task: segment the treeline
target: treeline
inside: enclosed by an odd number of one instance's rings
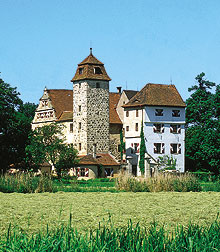
[[[10,164],[19,164],[24,163],[25,157],[25,148],[27,144],[28,138],[31,131],[31,122],[34,116],[35,110],[37,106],[33,103],[23,103],[19,96],[20,95],[15,88],[12,87],[1,79],[0,80],[0,173],[4,173],[8,169]]]

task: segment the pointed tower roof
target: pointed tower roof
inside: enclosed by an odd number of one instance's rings
[[[96,58],[92,53],[92,48],[90,48],[90,55],[84,59],[80,64],[79,62],[75,75],[71,81],[72,82],[80,80],[88,79],[99,80],[105,80],[109,81],[111,80],[106,71],[103,63]]]

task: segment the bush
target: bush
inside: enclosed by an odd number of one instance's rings
[[[116,188],[120,190],[126,191],[137,192],[149,192],[149,190],[148,186],[145,181],[141,181],[137,180],[137,178],[127,175],[120,174],[117,179],[116,182]]]
[[[167,174],[163,173],[165,174],[160,174],[157,176],[150,178],[137,178],[127,175],[120,174],[118,178],[117,177],[116,187],[120,190],[138,192],[155,192],[168,191],[187,192],[191,191],[196,192],[201,191],[201,187],[199,181],[193,176],[189,174],[183,174],[177,175],[171,174]]]
[[[0,176],[0,192],[9,193],[17,192],[20,193],[30,193],[39,192],[37,193],[46,192],[55,192],[56,188],[54,187],[53,182],[51,178],[45,175],[42,175],[38,177],[36,177],[31,173],[23,173],[21,174]]]

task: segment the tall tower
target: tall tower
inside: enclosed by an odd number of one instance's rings
[[[109,151],[109,81],[111,80],[106,72],[103,63],[93,56],[91,47],[90,49],[90,55],[79,64],[74,77],[71,81],[73,84],[73,143],[81,155],[92,153],[95,145],[97,152],[106,153]]]

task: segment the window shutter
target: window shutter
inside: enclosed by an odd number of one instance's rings
[[[179,124],[177,131],[178,134],[182,133],[181,132],[181,128]]]
[[[181,144],[178,144],[178,154],[181,154]]]
[[[161,127],[161,132],[164,133],[165,127],[164,129],[164,124],[161,125],[162,129]]]
[[[154,153],[157,153],[156,143],[155,145],[154,143]]]
[[[139,145],[139,143],[137,143],[137,148]]]
[[[173,133],[173,128],[171,124],[170,129],[170,133]]]
[[[156,133],[156,128],[154,124],[153,128],[153,132]]]
[[[166,144],[162,143],[162,154],[166,153],[165,152],[165,145]]]
[[[134,144],[132,142],[131,144],[132,148]]]
[[[170,144],[170,153],[173,154],[173,144]]]
[[[88,177],[89,177],[89,169],[87,167],[85,170],[85,176]]]
[[[77,168],[77,175],[79,178],[80,174],[80,168]]]

